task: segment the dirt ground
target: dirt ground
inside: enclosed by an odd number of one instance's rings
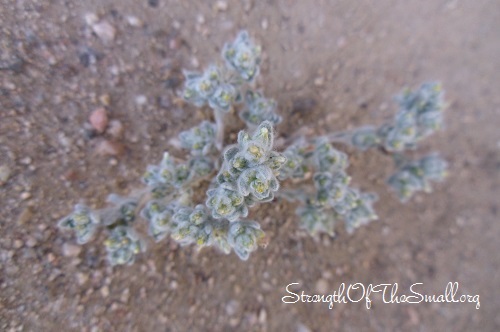
[[[500,5],[497,0],[327,1],[256,0],[224,1],[124,0],[120,1],[0,0],[0,172],[4,180],[0,188],[0,331],[246,331],[500,331],[499,179],[500,161]],[[391,159],[374,151],[363,153],[342,147],[350,156],[349,172],[356,187],[380,194],[376,207],[380,219],[349,235],[339,227],[338,237],[313,239],[299,229],[292,204],[283,202],[262,205],[249,216],[259,221],[270,238],[269,246],[254,253],[246,263],[208,248],[198,253],[192,248],[179,248],[171,239],[152,246],[131,266],[109,267],[100,238],[78,248],[72,235],[58,230],[55,223],[81,199],[98,208],[110,192],[127,193],[138,186],[140,176],[148,164],[158,162],[170,138],[211,116],[211,112],[180,104],[175,97],[182,84],[181,68],[199,69],[218,59],[223,42],[232,40],[240,29],[246,29],[265,50],[259,86],[279,103],[284,122],[276,129],[283,137],[305,126],[319,135],[367,124],[380,124],[393,115],[397,107],[391,98],[405,86],[415,87],[428,80],[442,81],[448,103],[445,129],[423,142],[415,156],[438,150],[450,163],[450,177],[430,194],[419,194],[407,204],[401,204],[383,183],[393,170]],[[307,294],[330,294],[342,284],[399,283],[402,295],[415,283],[423,283],[425,294],[442,294],[449,281],[459,282],[458,294],[480,295],[480,310],[470,303],[383,304],[380,294],[373,296],[373,307],[367,311],[365,302],[337,304],[330,310],[325,303],[282,303],[286,285],[296,282]],[[86,125],[90,112],[102,106],[126,128],[123,137],[111,145],[102,144],[109,136],[93,136]],[[232,115],[230,141],[242,123]]]

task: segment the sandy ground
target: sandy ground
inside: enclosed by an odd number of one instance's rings
[[[137,0],[109,1],[0,1],[0,166],[7,179],[0,188],[0,330],[5,331],[350,331],[500,331],[499,181],[500,159],[500,3],[495,0],[332,1],[250,0],[220,2],[210,1]],[[350,235],[341,230],[335,239],[324,237],[314,240],[298,228],[293,205],[283,202],[263,205],[251,213],[270,237],[270,246],[253,254],[247,263],[208,249],[197,253],[191,248],[179,248],[171,239],[153,246],[131,266],[111,268],[105,260],[100,238],[78,249],[71,234],[59,232],[55,223],[81,199],[98,208],[109,192],[126,193],[139,185],[139,178],[147,164],[158,162],[171,137],[211,116],[209,112],[175,102],[180,70],[201,68],[217,58],[224,42],[232,39],[240,29],[246,29],[264,47],[264,58],[259,85],[278,101],[285,120],[277,130],[283,137],[305,126],[320,134],[372,123],[381,124],[397,110],[391,98],[405,86],[415,87],[427,80],[441,80],[447,93],[446,129],[424,141],[417,154],[438,150],[450,163],[451,175],[430,194],[420,194],[407,204],[400,204],[383,182],[392,172],[391,159],[374,151],[365,153],[342,148],[350,154],[353,183],[364,190],[378,192],[380,199],[376,206],[380,219]],[[442,294],[449,281],[459,281],[458,294],[480,295],[480,310],[471,303],[384,304],[377,294],[369,311],[363,302],[333,305],[308,303],[284,304],[285,286],[296,281],[306,293],[332,293],[343,283],[399,283],[403,295],[412,283],[422,283],[425,294]],[[125,134],[111,152],[124,152],[119,156],[100,155],[95,152],[106,137],[89,135],[85,125],[91,111],[105,105],[111,117],[125,125]],[[93,14],[108,25],[99,37],[87,25]],[[235,130],[242,125],[234,115],[231,125]]]

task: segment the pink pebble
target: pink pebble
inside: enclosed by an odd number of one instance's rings
[[[95,150],[98,155],[107,156],[118,156],[123,154],[125,150],[125,149],[124,145],[118,142],[106,140],[102,140],[104,141],[99,142],[95,149]]]
[[[111,120],[108,127],[107,132],[109,134],[114,138],[117,139],[121,139],[123,135],[124,129],[123,124],[118,120]]]
[[[103,133],[105,130],[108,124],[108,117],[105,108],[98,108],[92,112],[89,118],[89,121],[94,129],[99,133]]]

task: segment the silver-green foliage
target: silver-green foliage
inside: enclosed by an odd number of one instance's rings
[[[431,192],[431,182],[439,182],[443,180],[447,174],[447,165],[446,161],[436,154],[433,154],[416,161],[406,163],[399,168],[396,173],[391,176],[388,181],[389,186],[396,192],[401,201],[405,202],[411,198],[414,194],[416,192],[420,191]]]
[[[365,127],[354,130],[350,137],[352,145],[362,150],[377,147],[394,154],[396,161],[404,158],[400,153],[406,150],[415,150],[418,143],[442,127],[443,119],[443,111],[445,107],[443,90],[440,83],[424,83],[415,92],[407,89],[395,99],[399,102],[399,110],[392,122],[384,124],[378,128],[372,127]],[[418,161],[408,162],[403,166],[398,165],[399,167],[395,174],[388,179],[388,184],[396,193],[401,201],[405,202],[416,192],[421,191],[430,192],[429,180],[440,181],[446,176],[447,163],[437,154],[433,154]]]
[[[399,110],[392,122],[384,124],[378,128],[374,127],[363,127],[354,131],[351,137],[351,144],[359,149],[364,150],[375,147],[382,147],[388,151],[393,152],[400,152],[409,149],[415,149],[418,142],[432,134],[442,126],[444,105],[444,95],[440,83],[424,83],[417,91],[406,90],[396,98],[399,104]]]
[[[295,160],[301,160],[301,164],[298,168],[294,161],[293,169],[306,169],[314,172],[312,179],[314,184],[314,189],[298,193],[294,198],[304,203],[295,211],[301,220],[301,226],[314,235],[321,231],[333,236],[335,225],[338,220],[344,220],[346,229],[350,233],[356,228],[378,218],[373,210],[373,203],[378,198],[373,194],[363,193],[356,189],[349,186],[351,179],[345,172],[348,165],[348,160],[346,154],[334,148],[326,138],[322,137],[315,140],[312,149],[309,153],[296,154]],[[297,147],[293,147],[292,151],[300,151]],[[291,176],[296,172],[292,171]]]
[[[362,150],[378,147],[390,154],[415,147],[418,142],[441,126],[443,103],[440,85],[433,83],[425,84],[415,92],[407,91],[398,98],[400,110],[392,122],[379,127],[363,127],[350,132],[315,138],[299,137],[280,153],[272,148],[276,136],[274,128],[283,119],[276,112],[278,103],[247,87],[260,72],[261,50],[244,31],[239,34],[234,42],[225,44],[222,51],[225,66],[211,65],[203,72],[185,72],[184,99],[198,107],[207,105],[214,110],[215,122],[204,121],[196,127],[180,133],[178,147],[185,150],[187,157],[183,159],[166,152],[158,164],[148,166],[142,180],[145,187],[127,196],[110,195],[107,200],[109,206],[102,209],[94,210],[82,204],[75,205],[74,212],[59,221],[60,228],[74,230],[78,244],[87,243],[101,227],[106,233],[105,245],[108,260],[112,265],[133,263],[138,253],[145,250],[145,239],[135,229],[136,219],[143,219],[147,224],[148,234],[156,243],[168,237],[182,245],[194,245],[198,248],[212,246],[227,254],[234,251],[242,261],[267,241],[259,223],[246,219],[252,207],[258,204],[273,201],[276,196],[301,202],[296,212],[300,219],[301,227],[313,235],[324,233],[334,236],[336,222],[342,219],[348,233],[377,218],[372,204],[377,200],[376,194],[366,193],[350,186],[351,180],[346,171],[349,164],[347,155],[333,146],[331,142],[346,142]],[[414,162],[399,163],[398,171],[387,181],[404,202],[417,190],[430,190],[429,181],[440,181],[446,173],[446,162],[435,154]],[[244,102],[238,113],[250,130],[239,132],[236,143],[223,148],[224,116],[235,108],[240,101]],[[204,204],[194,203],[194,190],[201,183],[211,179]],[[300,186],[297,190],[281,189],[280,181],[289,186],[293,184]]]
[[[216,186],[207,191],[208,198],[206,204],[211,210],[212,216],[217,219],[225,218],[231,221],[235,221],[248,215],[248,208],[259,202],[270,202],[274,197],[274,193],[279,189],[279,183],[276,177],[280,168],[287,159],[279,153],[272,150],[273,139],[274,135],[271,123],[263,122],[251,136],[243,130],[238,134],[238,144],[226,148],[223,155],[223,163],[220,171],[216,178]]]
[[[222,53],[227,65],[233,69],[246,81],[252,81],[259,73],[261,58],[261,47],[254,44],[246,31],[241,31],[234,42],[225,44]]]
[[[276,113],[277,105],[276,101],[272,99],[268,99],[264,98],[260,92],[249,91],[245,95],[245,101],[246,107],[240,114],[241,119],[246,122],[249,127],[258,125],[264,121],[268,121],[275,125],[279,124],[282,120],[281,116]]]

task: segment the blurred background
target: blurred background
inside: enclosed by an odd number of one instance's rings
[[[330,1],[253,0],[227,1],[124,0],[120,1],[20,1],[0,0],[0,331],[301,331],[437,331],[498,331],[500,327],[499,185],[500,155],[500,3],[494,0]],[[446,128],[424,141],[415,156],[438,150],[450,163],[450,176],[430,194],[420,194],[402,205],[383,182],[393,171],[392,160],[376,151],[362,152],[340,147],[350,155],[352,184],[366,191],[375,191],[381,196],[375,206],[380,219],[349,235],[339,226],[337,238],[312,238],[299,229],[293,204],[282,202],[262,205],[249,216],[259,221],[271,240],[267,248],[256,251],[246,263],[208,248],[198,253],[192,248],[180,248],[171,239],[152,246],[132,266],[110,267],[106,261],[101,237],[83,246],[76,246],[72,234],[59,232],[55,223],[83,198],[92,207],[101,207],[109,192],[127,193],[138,186],[146,165],[158,162],[172,137],[211,116],[211,112],[181,103],[176,96],[183,83],[182,69],[199,70],[220,59],[220,49],[243,28],[263,47],[264,57],[258,84],[268,96],[277,99],[284,120],[277,130],[284,137],[304,127],[319,135],[369,124],[378,125],[392,118],[398,108],[392,98],[404,87],[416,88],[424,81],[440,80],[447,94]],[[329,294],[343,283],[398,283],[404,293],[412,283],[422,283],[427,294],[442,294],[449,281],[459,281],[458,294],[480,295],[481,309],[470,303],[383,304],[379,297],[368,311],[363,302],[335,305],[306,303],[284,304],[285,288],[291,282],[300,282],[300,289],[310,294]],[[113,130],[99,136],[89,130],[88,115],[103,106],[114,123]],[[232,140],[243,123],[233,115],[227,140]]]

